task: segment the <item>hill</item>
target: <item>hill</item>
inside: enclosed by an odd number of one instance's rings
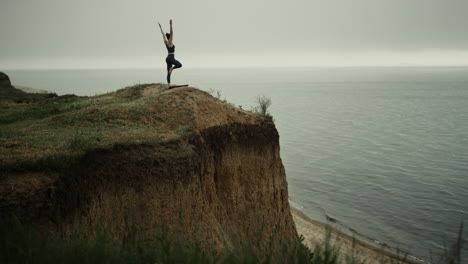
[[[219,252],[247,246],[262,256],[273,250],[295,248],[299,242],[289,206],[285,172],[279,153],[279,136],[274,123],[258,114],[242,110],[225,103],[205,92],[191,87],[163,91],[161,84],[141,84],[89,98],[71,95],[49,98],[27,103],[1,103],[0,155],[2,175],[0,179],[0,214],[14,214],[24,221],[38,225],[53,233],[60,232],[64,233],[79,226],[81,233],[93,238],[98,224],[104,224],[116,238],[124,238],[131,225],[147,234],[154,225],[163,228],[167,234],[175,235],[190,246],[198,243],[206,250],[214,249]]]

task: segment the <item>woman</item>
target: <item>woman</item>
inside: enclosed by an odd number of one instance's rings
[[[181,68],[182,64],[178,61],[176,60],[174,55],[175,53],[175,45],[172,44],[173,39],[172,18],[170,21],[170,33],[164,33],[164,32],[160,24],[158,22],[167,50],[168,48],[168,56],[166,57],[167,69],[167,76],[168,88],[171,88],[170,87],[171,79],[170,81],[171,74],[174,69]]]

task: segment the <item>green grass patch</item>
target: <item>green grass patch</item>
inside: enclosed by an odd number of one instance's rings
[[[74,103],[80,101],[87,99],[84,97],[78,97],[74,96],[69,98],[62,98],[58,97],[41,100],[28,103],[19,104],[13,105],[8,109],[4,108],[4,111],[0,112],[0,125],[12,123],[21,121],[29,119],[40,119],[55,115],[69,111],[74,110]]]
[[[120,98],[134,99],[139,98],[142,96],[142,91],[152,84],[138,84],[136,85],[130,86],[117,90],[114,94],[115,97]]]
[[[155,145],[161,142],[179,140],[188,135],[192,130],[194,123],[194,117],[193,112],[181,109],[174,111],[158,100],[158,94],[143,96],[141,92],[151,84],[141,84],[127,87],[114,92],[91,97],[81,97],[70,95],[46,99],[28,103],[0,103],[0,169],[5,172],[51,169],[59,169],[69,165],[88,151],[99,149],[110,149],[117,145],[147,144]]]
[[[273,252],[265,258],[257,256],[249,247],[221,253],[214,250],[203,250],[198,241],[192,246],[185,245],[182,240],[168,234],[161,228],[154,227],[151,240],[147,233],[138,232],[136,228],[131,228],[121,239],[114,239],[107,230],[97,227],[95,236],[91,239],[87,238],[77,229],[65,237],[61,237],[57,233],[53,236],[45,232],[40,232],[38,228],[31,226],[24,225],[15,218],[0,221],[0,263],[86,263],[90,264],[97,263],[212,263],[286,263],[310,263],[311,253],[302,245],[299,250],[286,250],[278,252]]]
[[[12,89],[10,89],[7,91],[0,92],[0,102],[7,102],[22,103],[33,102],[47,99],[52,98],[58,96],[54,93],[26,93],[18,90]]]

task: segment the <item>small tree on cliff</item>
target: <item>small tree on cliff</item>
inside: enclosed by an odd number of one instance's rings
[[[262,116],[262,117],[270,120],[273,121],[273,118],[271,114],[269,113],[268,108],[271,106],[272,102],[270,98],[262,95],[263,96],[258,96],[256,99],[257,105],[258,106],[254,107],[254,111]]]

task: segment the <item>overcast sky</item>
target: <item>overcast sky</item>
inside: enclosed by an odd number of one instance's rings
[[[261,66],[309,66],[388,65],[468,65],[468,0],[286,0],[165,0],[40,0],[0,0],[0,69],[24,68],[125,67],[165,67],[164,59],[167,53],[157,23],[161,22],[165,31],[169,30],[169,19],[173,18],[176,58],[186,65],[194,67]]]

